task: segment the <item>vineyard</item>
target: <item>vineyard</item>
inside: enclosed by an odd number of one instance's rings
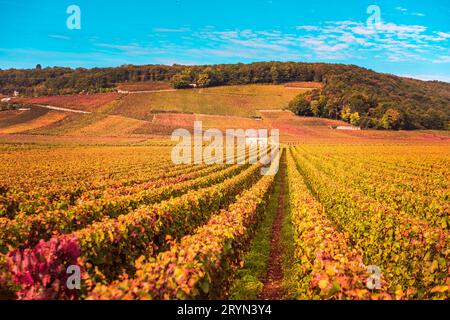
[[[414,148],[403,146],[370,147],[366,146],[340,147],[299,147],[289,150],[290,193],[292,208],[292,219],[296,244],[296,255],[299,265],[295,271],[299,281],[295,285],[299,297],[340,298],[374,298],[415,299],[448,298],[450,281],[449,192],[449,156],[447,148]],[[368,265],[376,265],[381,271],[381,289],[377,292],[369,292],[365,286]]]
[[[118,309],[110,302],[104,310],[129,317],[133,313],[163,313],[167,319],[260,319],[302,317],[310,305],[314,314],[386,316],[384,305],[391,304],[414,312],[414,305],[424,310],[419,302],[444,304],[450,300],[450,58],[449,1],[360,1],[352,6],[330,2],[260,1],[139,1],[116,5],[100,1],[0,1],[5,29],[0,47],[0,302],[40,307],[44,301],[78,305],[66,310],[78,318],[93,314],[80,305],[100,305],[99,301],[120,301]],[[14,308],[15,317],[21,312],[40,313],[29,307]],[[46,305],[45,315],[62,315]],[[378,306],[366,309],[365,301]],[[131,308],[120,307],[131,302]]]
[[[85,146],[81,147],[5,144],[0,146],[0,299],[250,299],[271,296],[266,290],[276,285],[267,274],[275,260],[281,261],[277,299],[448,299],[450,295],[450,148],[446,145],[295,144],[281,149],[281,167],[276,176],[261,176],[260,165],[174,165],[170,159],[171,145]],[[278,235],[284,249],[275,258],[271,245],[277,215],[283,228]],[[81,288],[68,288],[68,267],[78,266],[81,273]],[[373,267],[381,272],[374,279]],[[371,278],[380,286],[369,286]]]

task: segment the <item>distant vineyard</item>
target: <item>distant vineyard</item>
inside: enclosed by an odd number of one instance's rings
[[[173,111],[180,112],[202,114],[237,116],[248,117],[259,115],[258,110],[271,109],[283,109],[288,107],[289,102],[298,94],[307,90],[300,88],[291,89],[287,88],[282,85],[242,85],[238,86],[226,86],[209,88],[178,90],[174,92],[159,92],[136,94],[130,94],[126,96],[112,109],[111,113],[143,120],[149,120],[156,111],[161,112]]]
[[[103,94],[78,94],[74,95],[52,96],[44,96],[32,98],[23,98],[15,99],[14,102],[18,102],[34,104],[47,105],[66,108],[72,108],[76,110],[81,110],[90,112],[97,111],[100,107],[108,104],[119,98],[121,95],[117,93],[105,93]]]
[[[143,91],[164,90],[168,90],[173,89],[173,88],[169,82],[157,81],[154,81],[150,82],[125,82],[118,85],[117,84],[117,89],[123,91],[128,91],[132,92],[137,91]]]

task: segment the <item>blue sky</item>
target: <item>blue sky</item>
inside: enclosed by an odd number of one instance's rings
[[[358,0],[354,1],[250,0],[207,1],[199,0],[133,1],[78,0],[30,1],[0,0],[0,68],[32,68],[39,62],[42,66],[105,67],[126,64],[203,64],[247,62],[274,60],[285,61],[328,62],[354,64],[378,71],[426,79],[436,79],[450,82],[450,4],[448,0],[372,1]],[[78,5],[81,11],[81,30],[68,30],[66,23],[69,16],[65,10],[71,5]],[[366,13],[370,5],[377,5],[380,11],[380,18],[375,25],[366,23],[374,12]]]

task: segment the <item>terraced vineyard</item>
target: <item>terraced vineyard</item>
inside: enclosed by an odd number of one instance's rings
[[[261,176],[260,165],[175,165],[170,161],[171,146],[93,146],[73,147],[11,144],[0,146],[0,266],[1,298],[40,299],[209,299],[223,298],[244,299],[266,297],[284,299],[447,299],[450,295],[450,226],[449,205],[450,147],[446,145],[362,145],[300,144],[282,149],[281,168],[277,176]],[[66,285],[69,278],[67,268],[72,265],[80,266],[81,288],[73,290]]]

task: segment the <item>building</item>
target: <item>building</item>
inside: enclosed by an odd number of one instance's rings
[[[362,129],[360,127],[352,126],[337,126],[336,129],[339,130],[350,130],[357,131]]]
[[[268,146],[268,138],[267,136],[263,137],[259,137],[257,133],[255,134],[250,134],[246,136],[246,144],[247,146],[264,145]]]

